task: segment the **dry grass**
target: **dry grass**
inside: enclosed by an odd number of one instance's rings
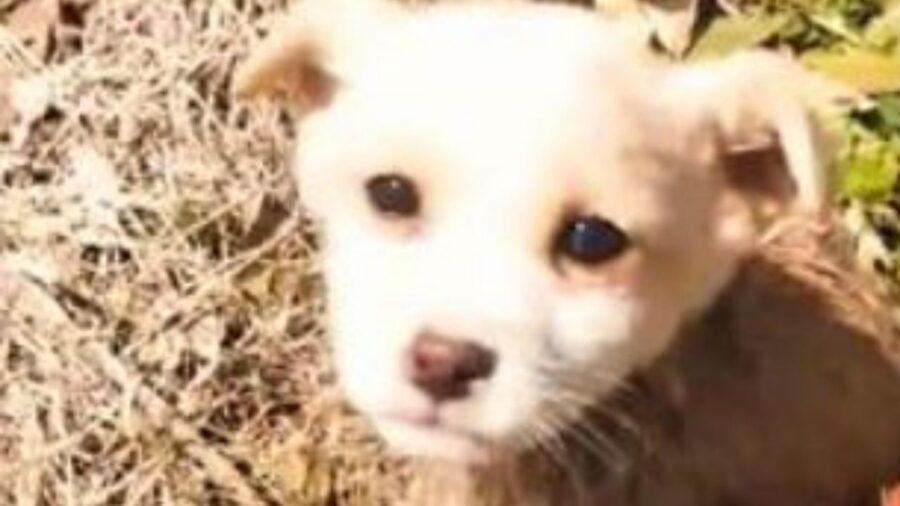
[[[300,214],[285,167],[291,121],[277,108],[233,103],[228,93],[233,66],[284,8],[287,0],[0,0],[0,167],[0,506],[317,506],[397,504],[408,482],[402,464],[388,460],[362,422],[347,412],[335,391],[320,317],[322,301],[313,234]],[[12,26],[15,6],[34,5],[24,26]]]
[[[0,28],[0,55],[6,76],[16,76],[10,92],[17,118],[0,151],[0,504],[13,506],[102,505],[366,505],[395,503],[404,481],[397,465],[384,459],[374,440],[335,396],[320,320],[319,280],[309,225],[299,216],[284,165],[289,122],[277,109],[233,104],[228,97],[230,71],[268,22],[267,15],[285,8],[281,0],[108,0],[80,7],[68,1],[46,59],[24,45],[5,28]]]

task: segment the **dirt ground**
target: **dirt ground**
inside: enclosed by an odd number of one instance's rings
[[[377,443],[335,396],[320,316],[320,285],[309,225],[302,220],[284,169],[289,120],[273,106],[236,104],[229,98],[230,71],[285,4],[278,0],[20,0],[0,0],[0,97],[0,474],[0,504],[5,506],[120,505],[394,505],[404,483],[398,466],[382,457]]]

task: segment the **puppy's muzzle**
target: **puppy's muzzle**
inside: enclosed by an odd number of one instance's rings
[[[424,331],[416,339],[408,351],[408,377],[410,381],[436,403],[462,399],[469,396],[473,381],[489,379],[496,367],[498,357],[494,351],[474,342]]]

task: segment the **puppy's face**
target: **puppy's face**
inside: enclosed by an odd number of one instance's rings
[[[727,106],[730,89],[714,93],[726,69],[670,69],[646,59],[610,26],[581,11],[560,8],[506,7],[449,7],[374,16],[382,29],[368,28],[371,37],[329,75],[323,70],[293,78],[294,92],[317,106],[302,122],[294,162],[304,202],[321,221],[332,330],[340,378],[351,402],[371,419],[393,447],[408,452],[471,461],[484,460],[497,448],[522,448],[552,437],[633,371],[652,361],[673,338],[679,325],[709,302],[728,278],[759,228],[800,186],[784,167],[762,171],[751,184],[731,173],[743,169],[730,145],[757,141],[755,134],[779,127],[760,112],[731,111],[737,120],[716,116],[699,103],[718,98]]]

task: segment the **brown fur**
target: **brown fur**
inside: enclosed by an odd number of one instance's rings
[[[550,451],[507,456],[489,467],[467,470],[449,465],[430,465],[414,490],[411,504],[551,506],[702,506],[706,505],[837,506],[876,504],[882,487],[900,479],[900,376],[897,369],[898,336],[885,305],[868,285],[839,263],[828,226],[796,223],[789,225],[746,263],[713,307],[683,328],[675,344],[648,368],[634,375],[622,389],[582,419],[586,427],[574,428]],[[603,434],[593,438],[597,445],[587,444],[588,432]]]

